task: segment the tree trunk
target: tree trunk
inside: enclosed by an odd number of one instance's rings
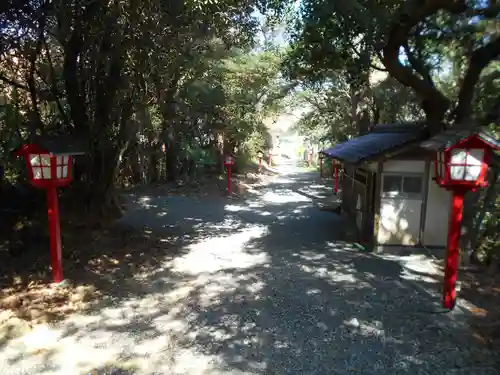
[[[478,201],[480,197],[478,193],[471,193],[468,201],[464,202],[464,215],[462,227],[465,234],[463,238],[462,248],[467,249],[468,257],[472,262],[476,263],[478,260],[478,251],[480,247],[480,238],[482,237],[480,231],[487,213],[494,209],[498,186],[497,183],[499,176],[498,171],[494,170],[489,181],[489,185],[485,193],[480,210],[478,211]]]

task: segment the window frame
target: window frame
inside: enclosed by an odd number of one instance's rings
[[[398,172],[383,172],[381,180],[381,198],[394,199],[422,200],[423,199],[425,179],[425,174],[416,172],[406,172],[402,173]],[[401,184],[401,192],[396,195],[391,195],[385,192],[384,193],[385,176],[390,177],[399,177]],[[420,193],[410,193],[404,192],[404,177],[420,177],[421,181]]]

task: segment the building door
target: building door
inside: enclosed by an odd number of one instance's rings
[[[380,216],[377,241],[379,244],[396,245],[414,245],[419,243],[421,215],[422,207],[424,174],[419,173],[382,173],[382,182],[380,212]]]

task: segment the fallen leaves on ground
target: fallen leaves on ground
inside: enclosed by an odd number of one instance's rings
[[[24,243],[16,256],[10,256],[8,248],[4,248],[4,256],[9,256],[9,263],[0,264],[0,348],[3,341],[22,334],[31,324],[48,323],[61,319],[70,314],[87,309],[101,300],[116,278],[133,278],[135,274],[149,270],[154,267],[167,252],[174,253],[176,248],[175,242],[187,240],[173,237],[166,242],[146,230],[137,230],[112,226],[99,229],[72,227],[63,223],[64,253],[63,261],[65,276],[71,281],[66,284],[56,285],[50,283],[48,237]],[[172,186],[168,185],[157,187],[163,194],[170,195],[175,194],[188,195],[202,199],[213,194],[226,194],[226,181],[213,176],[196,182],[182,183]],[[233,188],[233,198],[237,198],[245,193],[261,179],[260,174],[235,175],[232,180]]]
[[[492,347],[500,349],[500,273],[492,276],[485,272],[476,271],[474,272],[462,272],[461,278],[462,284],[459,298],[463,298],[473,305],[471,310],[472,316],[470,317],[471,325],[476,335],[483,341]]]

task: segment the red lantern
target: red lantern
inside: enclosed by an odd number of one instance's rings
[[[24,156],[28,172],[30,184],[38,188],[47,189],[53,186],[60,187],[68,185],[72,179],[73,156],[69,154],[55,154],[50,152],[35,144],[28,144],[15,151],[15,156]]]
[[[224,165],[227,167],[233,166],[235,161],[233,157],[229,155],[230,156],[226,156],[224,161]]]
[[[334,174],[334,192],[337,196],[338,193],[339,181],[339,163],[335,160],[333,160]]]
[[[323,177],[323,168],[324,154],[320,153],[319,152],[318,156],[320,167],[320,177]]]
[[[435,170],[435,180],[438,185],[453,192],[449,226],[445,267],[445,275],[443,289],[443,307],[451,309],[456,305],[456,284],[459,259],[459,245],[464,195],[469,192],[488,185],[486,178],[493,149],[500,149],[500,143],[491,136],[485,133],[476,133],[466,130],[459,131],[449,130],[421,144],[423,148],[436,151]]]
[[[435,169],[435,180],[437,184],[444,188],[451,190],[458,188],[464,189],[467,191],[473,191],[479,188],[487,186],[487,180],[485,180],[491,155],[492,149],[475,137],[465,142],[443,150],[439,150],[436,154]]]
[[[227,190],[228,194],[231,193],[231,168],[234,164],[235,162],[234,157],[230,156],[232,155],[228,155],[225,157],[224,164],[225,168],[226,166],[227,174]]]
[[[62,250],[60,230],[59,208],[57,188],[68,185],[72,181],[73,156],[83,154],[83,152],[71,150],[70,145],[62,145],[53,149],[36,144],[25,144],[14,152],[14,156],[20,157],[24,157],[28,173],[30,184],[37,188],[46,189],[50,241],[51,261],[53,281],[57,283],[63,281],[62,260]]]
[[[258,170],[260,174],[262,167],[262,159],[264,155],[262,151],[258,151],[257,154],[259,162],[259,165]]]

